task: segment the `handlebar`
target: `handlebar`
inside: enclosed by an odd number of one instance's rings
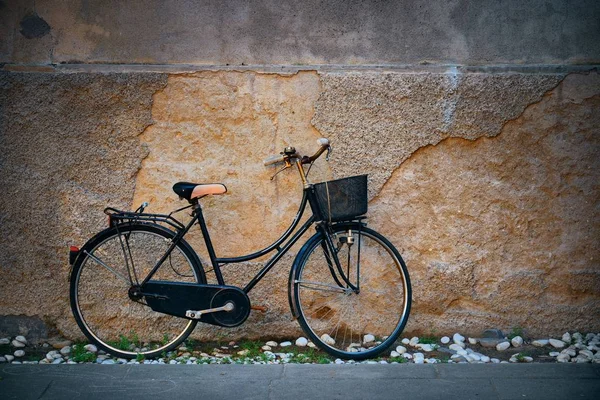
[[[313,162],[321,156],[323,152],[330,148],[330,141],[326,138],[321,138],[316,141],[321,146],[314,155],[310,156],[301,156],[297,153],[293,147],[287,149],[283,152],[277,155],[273,155],[266,158],[262,163],[266,166],[272,165],[277,163],[287,161],[293,158],[300,159],[302,164],[308,164]]]

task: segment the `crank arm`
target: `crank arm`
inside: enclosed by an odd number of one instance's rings
[[[186,317],[193,319],[199,319],[203,316],[202,315],[216,312],[223,311],[229,312],[233,310],[235,307],[233,303],[231,302],[227,302],[224,306],[213,308],[202,310],[187,310],[186,313]]]

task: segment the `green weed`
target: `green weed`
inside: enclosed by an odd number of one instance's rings
[[[419,338],[419,343],[422,344],[437,344],[438,340],[438,338],[432,335],[428,336],[424,336]]]
[[[511,340],[515,337],[518,336],[524,337],[523,336],[523,328],[516,326],[517,327],[513,327],[511,331],[508,335],[508,339]]]
[[[245,357],[254,358],[259,356],[264,353],[261,352],[262,342],[258,341],[244,341],[239,344],[239,345],[242,350],[248,350],[248,352],[245,356]]]
[[[78,344],[74,344],[71,348],[70,359],[76,362],[94,362],[97,358],[96,354],[87,351],[84,347],[83,342]]]

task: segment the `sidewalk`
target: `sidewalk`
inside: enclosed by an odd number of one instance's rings
[[[300,399],[305,398],[332,399],[412,399],[416,398],[459,399],[600,399],[600,364],[498,364],[458,365],[437,364],[433,365],[402,364],[398,365],[251,365],[103,365],[86,364],[82,365],[1,365],[0,370],[0,399],[71,399],[75,398],[94,399],[151,399],[193,398],[216,399]]]

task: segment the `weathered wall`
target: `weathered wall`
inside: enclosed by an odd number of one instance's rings
[[[290,143],[306,154],[314,151],[316,137],[330,137],[335,148],[329,164],[320,159],[311,173],[315,180],[369,173],[370,225],[388,236],[403,253],[413,279],[414,305],[407,330],[440,333],[456,330],[476,334],[483,328],[521,326],[536,334],[559,333],[567,329],[600,330],[600,192],[600,77],[600,2],[589,0],[447,2],[383,1],[238,1],[147,1],[16,0],[0,2],[0,319],[39,322],[38,317],[67,336],[80,335],[69,311],[67,245],[80,244],[105,225],[104,206],[130,208],[148,200],[153,211],[169,211],[182,204],[170,190],[175,181],[223,181],[230,194],[205,200],[205,210],[219,255],[239,255],[271,243],[292,219],[302,189],[294,171],[269,179],[274,170],[263,168],[261,160]],[[248,323],[235,330],[197,329],[196,336],[260,336],[269,331],[288,336],[299,331],[287,308],[287,270],[297,246],[251,294],[252,302],[269,306],[268,314],[253,313]],[[261,267],[261,262],[227,266],[224,273],[229,282],[243,284]],[[207,259],[198,230],[193,231],[192,245]]]
[[[120,63],[171,64],[176,63],[232,65],[253,64],[353,64],[414,64],[425,63],[486,64],[562,64],[600,63],[600,4],[595,0],[478,1],[460,0],[441,1],[413,0],[338,0],[332,1],[304,0],[231,1],[189,0],[181,1],[147,0],[143,1],[21,0],[2,0],[0,4],[0,62],[19,63]],[[29,13],[43,20],[25,19]]]
[[[600,145],[600,77],[596,74],[496,74],[466,73],[451,69],[446,73],[300,72],[291,76],[250,72],[202,72],[191,74],[2,74],[0,233],[3,238],[0,308],[5,315],[38,315],[70,337],[79,335],[68,306],[66,245],[81,242],[104,224],[103,206],[133,207],[147,200],[153,211],[169,211],[182,204],[169,187],[178,180],[222,181],[231,193],[205,201],[205,210],[219,255],[240,255],[270,243],[293,217],[302,186],[293,170],[269,182],[272,170],[264,168],[260,160],[290,143],[306,154],[314,150],[316,137],[329,136],[335,146],[330,164],[321,160],[312,172],[315,180],[360,173],[370,173],[370,226],[389,236],[404,256],[412,276],[414,307],[407,330],[446,332],[456,329],[474,333],[491,326],[523,326],[533,333],[600,329],[599,219]],[[248,323],[232,332],[213,328],[196,331],[198,338],[215,335],[258,336],[267,331],[283,335],[298,332],[288,310],[286,280],[293,253],[251,293],[252,302],[269,306],[268,314],[253,313]],[[225,268],[225,277],[234,283],[246,283],[262,264],[246,263]],[[198,230],[194,231],[191,242],[207,261]]]

